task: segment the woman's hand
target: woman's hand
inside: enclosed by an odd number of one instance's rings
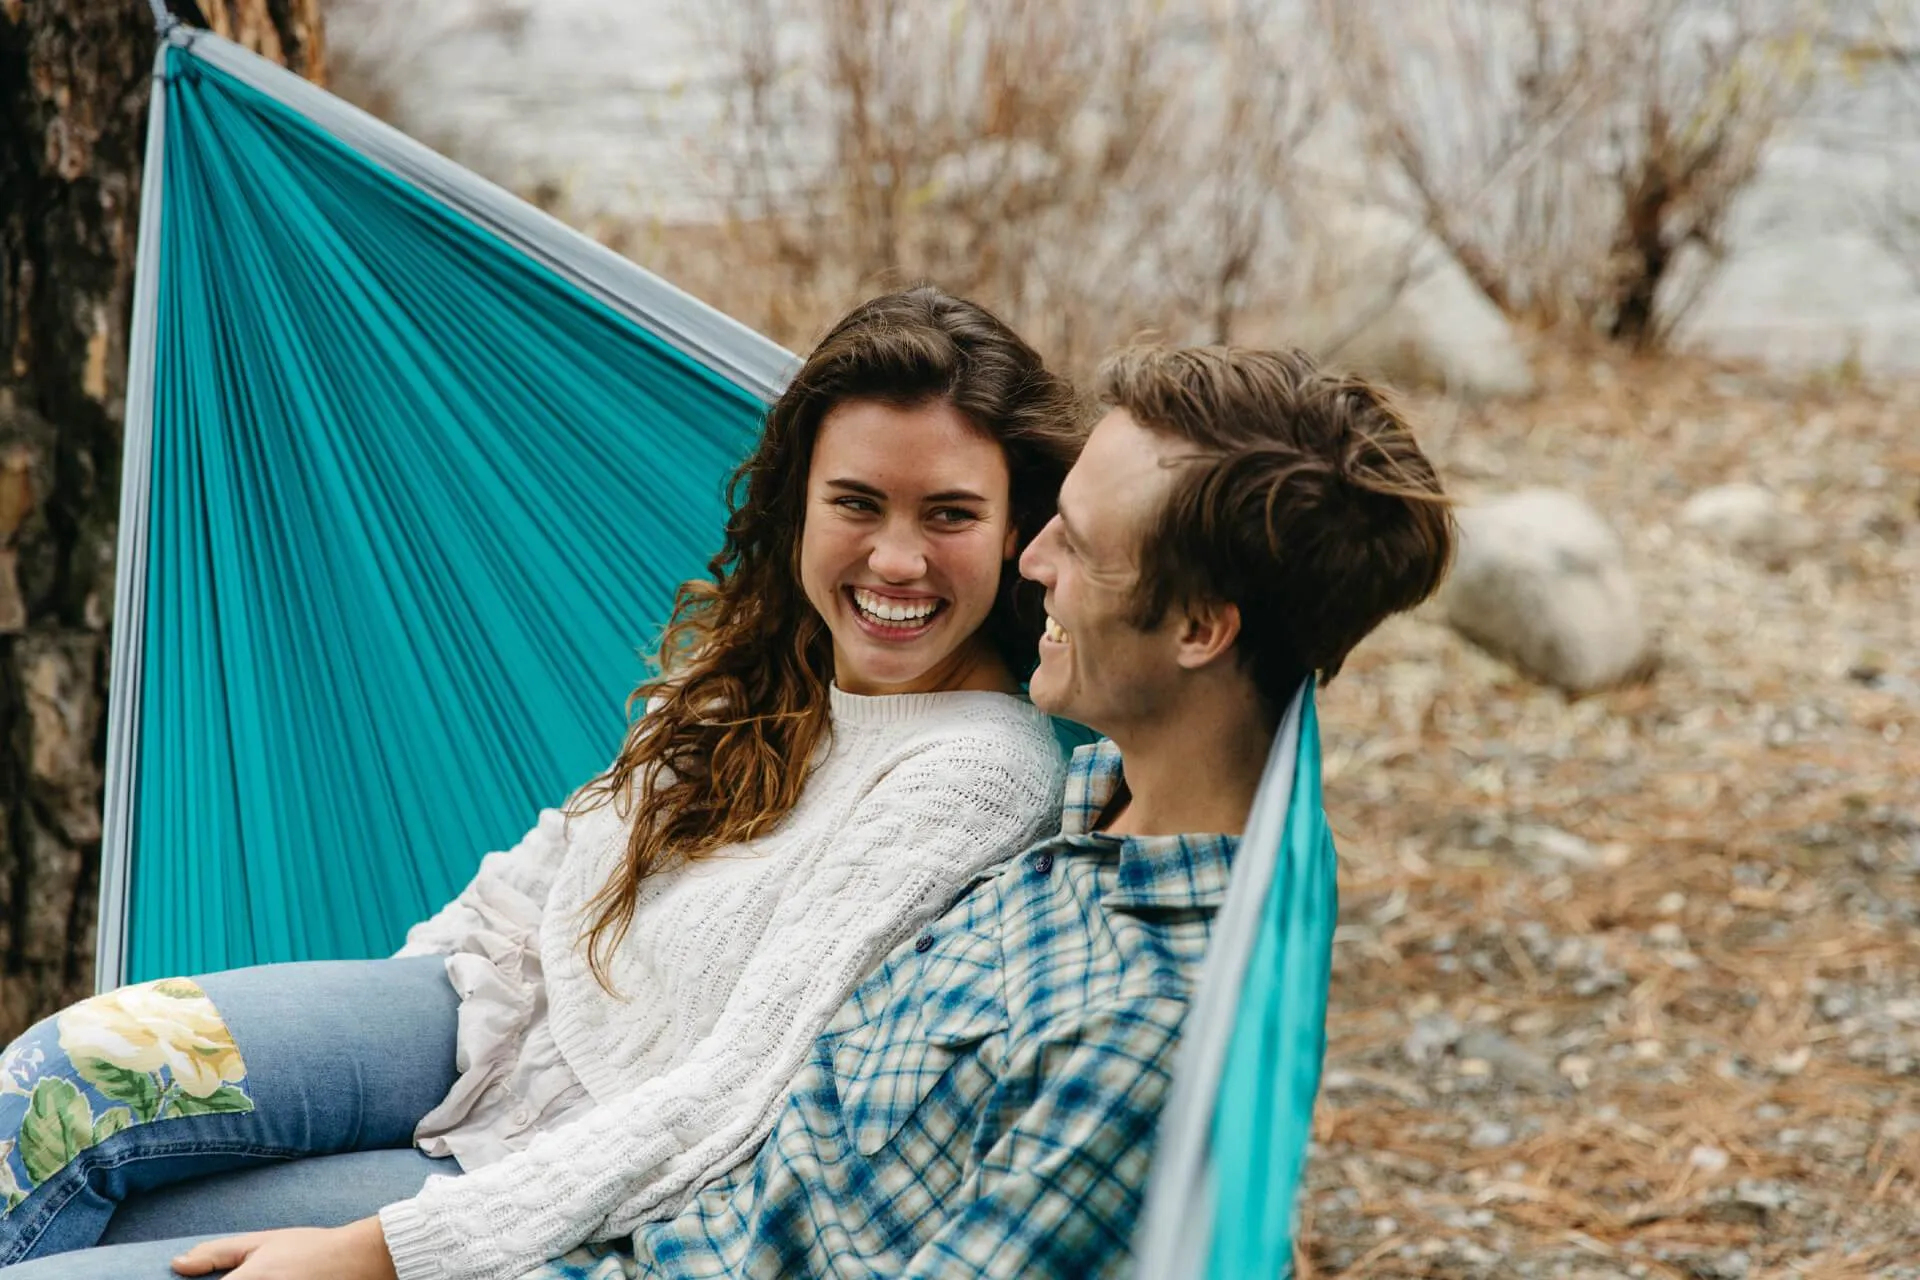
[[[221,1269],[231,1269],[231,1280],[398,1280],[377,1216],[336,1229],[298,1228],[255,1233],[203,1243],[172,1261],[173,1271],[182,1276],[204,1276]]]

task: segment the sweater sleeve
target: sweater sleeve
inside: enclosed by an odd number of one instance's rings
[[[713,1029],[678,1066],[534,1141],[519,1153],[459,1178],[431,1178],[418,1196],[381,1210],[382,1225],[400,1280],[507,1280],[585,1241],[625,1235],[641,1221],[670,1212],[705,1178],[733,1166],[763,1140],[809,1048],[859,982],[885,954],[936,915],[979,873],[1019,851],[1057,823],[1062,763],[1050,739],[1035,734],[1013,739],[949,738],[893,766],[858,802],[802,891],[784,899]]]
[[[487,854],[468,886],[450,903],[428,919],[411,927],[397,957],[453,953],[477,931],[500,926],[492,917],[493,887],[506,887],[538,904],[544,903],[567,848],[567,817],[559,809],[542,810],[535,826],[512,848]]]

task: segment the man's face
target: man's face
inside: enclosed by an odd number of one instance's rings
[[[1061,489],[1057,514],[1020,557],[1021,572],[1045,588],[1049,625],[1039,645],[1040,662],[1029,687],[1034,703],[1049,713],[1075,720],[1105,735],[1124,737],[1132,727],[1156,718],[1175,694],[1181,669],[1176,660],[1179,625],[1176,610],[1145,631],[1131,621],[1132,596],[1139,579],[1139,550],[1148,524],[1159,512],[1173,479],[1168,463],[1180,446],[1140,426],[1125,410],[1113,409],[1098,423]]]

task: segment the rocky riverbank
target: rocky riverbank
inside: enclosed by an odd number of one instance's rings
[[[1437,609],[1394,623],[1362,648],[1323,698],[1330,811],[1344,862],[1329,1056],[1306,1197],[1299,1274],[1304,1277],[1920,1277],[1920,674],[1920,388],[1787,383],[1702,361],[1636,362],[1590,353],[1544,357],[1536,399],[1470,410],[1433,400],[1415,406],[1452,485],[1470,501],[1540,484],[1573,490],[1620,535],[1655,651],[1645,682],[1574,700],[1530,681],[1458,637]],[[1701,490],[1750,483],[1775,494],[1794,536],[1767,555],[1683,511]]]

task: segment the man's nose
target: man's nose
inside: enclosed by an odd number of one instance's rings
[[[1022,576],[1048,587],[1052,585],[1051,547],[1058,533],[1059,519],[1056,515],[1029,544],[1019,557],[1019,568]]]

